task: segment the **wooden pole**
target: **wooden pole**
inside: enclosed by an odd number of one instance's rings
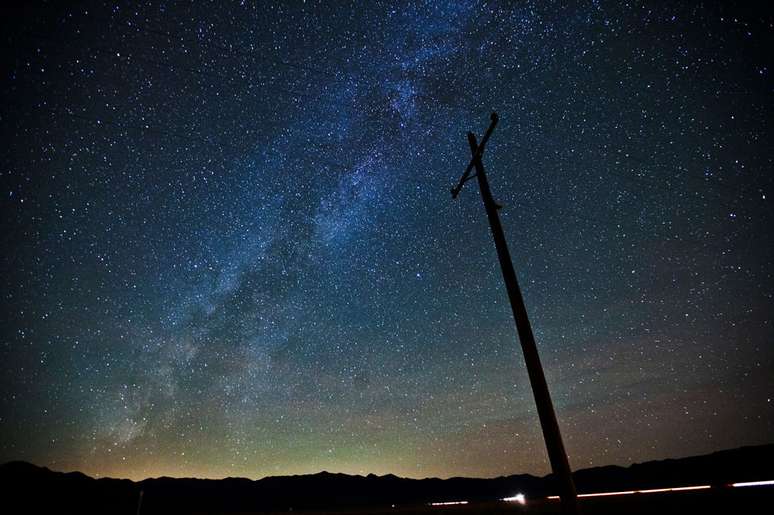
[[[468,133],[468,139],[472,157],[472,164],[475,168],[482,198],[495,244],[505,284],[523,353],[551,466],[559,487],[562,510],[566,515],[574,515],[578,513],[576,492],[568,459],[565,450],[558,423],[529,320],[498,213],[499,206],[494,201],[481,159],[486,141],[484,139],[479,147],[474,133]],[[492,113],[492,122],[486,134],[487,140],[498,120],[496,113]],[[462,185],[467,180],[468,168],[457,188],[451,190],[455,198]]]

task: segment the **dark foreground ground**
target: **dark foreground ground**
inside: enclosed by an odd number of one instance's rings
[[[645,514],[667,515],[676,514],[774,514],[774,486],[746,488],[716,488],[704,491],[645,494],[635,494],[623,496],[579,499],[580,507],[580,515],[630,514],[634,515]],[[484,502],[453,506],[429,506],[425,505],[405,506],[328,511],[323,510],[292,512],[297,513],[323,515],[351,515],[362,514],[385,515],[389,514],[402,515],[452,515],[561,514],[559,501],[547,500],[528,500],[526,505],[522,506],[514,503],[500,502]],[[271,512],[271,515],[277,515],[286,512]]]

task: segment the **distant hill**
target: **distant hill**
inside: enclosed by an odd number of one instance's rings
[[[447,500],[494,500],[521,492],[530,497],[541,497],[554,493],[552,476],[515,475],[489,479],[462,478],[440,479],[408,479],[395,476],[355,476],[323,472],[311,475],[270,477],[258,480],[228,478],[219,480],[162,478],[148,479],[139,482],[117,479],[95,479],[78,472],[64,473],[18,461],[0,465],[4,514],[9,506],[20,506],[18,513],[98,513],[135,514],[142,490],[142,514],[203,513],[226,513],[297,510],[320,508],[347,508],[415,504]],[[701,456],[648,462],[627,467],[609,466],[575,471],[577,491],[582,492],[709,484],[720,485],[735,481],[774,479],[774,444],[723,451]]]

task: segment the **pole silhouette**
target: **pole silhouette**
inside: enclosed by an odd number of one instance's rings
[[[494,201],[482,162],[484,148],[498,121],[497,113],[491,113],[491,123],[480,144],[472,132],[467,134],[472,157],[469,164],[456,187],[452,188],[452,197],[456,198],[465,182],[473,177],[477,178],[481,195],[495,244],[499,261],[523,353],[552,470],[558,482],[562,511],[566,515],[578,514],[577,497],[571,471],[548,387],[546,381],[526,309],[514,269],[498,213],[500,206]],[[474,167],[476,172],[472,177],[470,173]]]

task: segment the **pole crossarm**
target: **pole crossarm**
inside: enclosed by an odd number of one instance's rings
[[[452,198],[456,199],[465,182],[475,177],[475,175],[471,176],[470,173],[475,165],[476,161],[480,160],[483,154],[486,143],[487,143],[499,120],[497,113],[493,112],[490,117],[491,123],[485,134],[472,157],[465,171],[462,175],[457,185],[451,189]]]

